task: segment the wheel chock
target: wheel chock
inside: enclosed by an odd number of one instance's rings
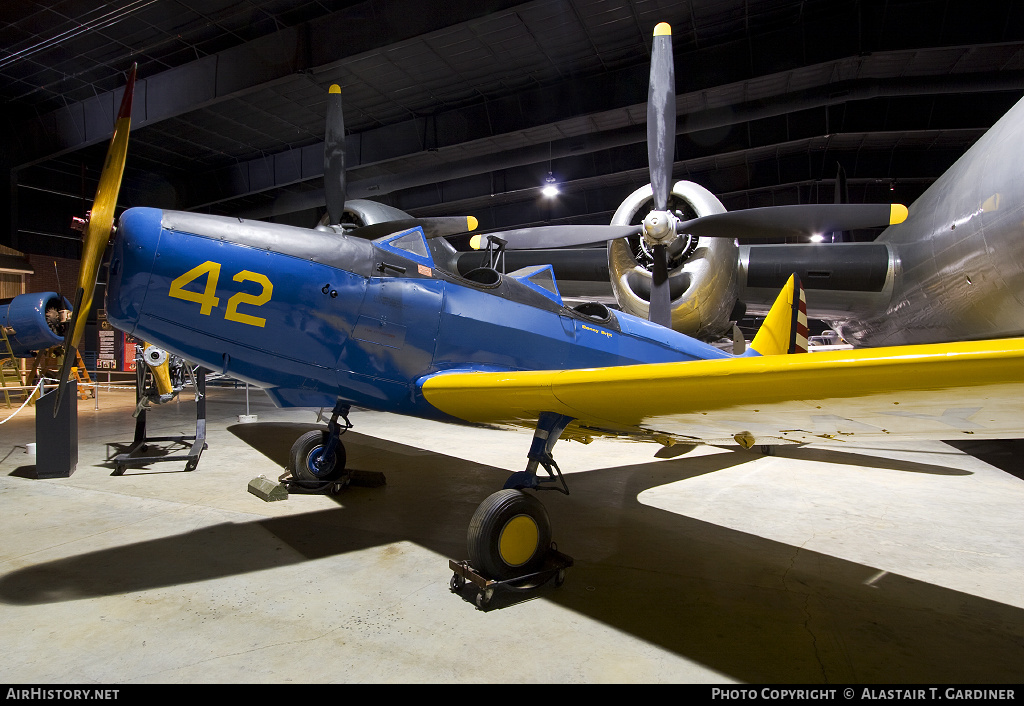
[[[321,482],[296,479],[291,471],[287,471],[278,478],[278,484],[286,495],[290,493],[305,494],[319,494],[334,495],[339,493],[349,486],[368,488],[376,488],[386,485],[386,477],[382,472],[354,470],[335,480]],[[257,478],[250,482],[250,492],[261,495],[251,487],[261,479]],[[281,499],[276,497],[271,500]],[[267,482],[272,484],[272,480]]]
[[[287,489],[283,483],[275,482],[262,475],[248,482],[248,492],[267,502],[283,500],[287,500],[289,495]]]

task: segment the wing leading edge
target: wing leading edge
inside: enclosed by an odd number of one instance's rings
[[[572,370],[494,373],[456,372],[437,374],[420,380],[423,395],[430,404],[451,416],[473,423],[534,428],[540,412],[556,412],[576,419],[563,436],[580,439],[591,436],[612,435],[665,443],[739,443],[744,446],[846,440],[992,438],[1024,438],[1024,339],[999,340],[899,347]]]

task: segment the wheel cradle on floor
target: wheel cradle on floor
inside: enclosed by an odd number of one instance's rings
[[[324,430],[314,430],[304,434],[293,444],[290,454],[290,470],[301,487],[315,489],[324,483],[337,480],[345,473],[346,453],[343,445],[339,443],[335,448],[333,464],[326,469],[318,472],[314,462],[320,455],[329,438],[328,432]]]
[[[551,542],[550,522],[544,506],[533,495],[521,490],[505,489],[488,496],[478,507],[470,523],[468,535],[468,551],[471,563],[482,573],[493,579],[504,580],[521,576],[540,570]]]

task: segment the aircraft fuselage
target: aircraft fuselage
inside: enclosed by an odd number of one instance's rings
[[[851,320],[843,326],[846,338],[873,346],[1015,336],[1024,334],[1024,180],[1019,159],[1024,152],[1024,102],[1019,102],[912,205],[906,222],[888,228],[875,242],[888,244],[895,257],[893,296],[886,307],[872,316]]]
[[[1024,335],[1024,177],[1019,160],[1024,152],[1024,101],[1019,102],[909,207],[909,216],[903,223],[889,227],[872,243],[796,245],[750,245],[739,248],[740,297],[754,312],[767,308],[780,282],[794,270],[799,273],[807,292],[809,316],[827,321],[852,343],[871,347],[1008,337]]]
[[[722,351],[641,319],[617,312],[580,312],[563,305],[553,282],[545,288],[543,272],[503,275],[485,270],[477,282],[451,273],[444,266],[455,251],[440,239],[426,240],[418,228],[371,242],[350,236],[254,221],[136,207],[122,214],[112,254],[106,304],[108,320],[118,328],[206,367],[264,388],[280,406],[332,406],[338,397],[360,406],[410,414],[442,416],[420,396],[418,383],[424,376],[447,370],[509,371],[591,367],[727,357]]]

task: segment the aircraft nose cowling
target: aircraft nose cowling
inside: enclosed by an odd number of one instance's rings
[[[53,292],[22,294],[0,305],[0,325],[5,328],[13,354],[18,357],[28,357],[41,350],[63,343],[63,332],[58,328],[59,316],[57,312],[61,309],[71,309],[71,304],[66,299]]]
[[[151,273],[161,234],[162,210],[153,208],[130,208],[121,215],[110,260],[108,283],[106,293],[106,313],[108,321],[117,328],[130,334],[134,332],[149,286]]]

